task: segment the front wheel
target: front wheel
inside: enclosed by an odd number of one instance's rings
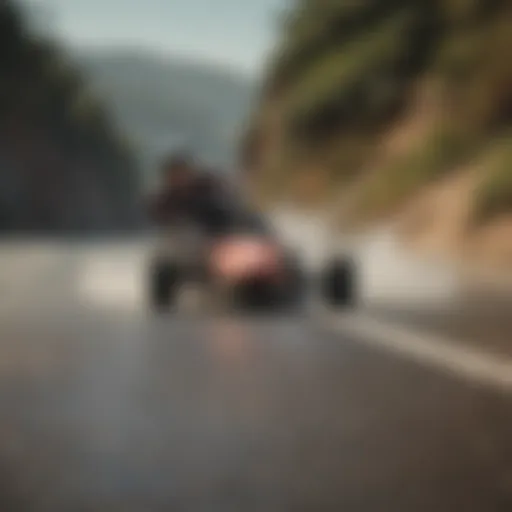
[[[157,261],[151,267],[149,279],[149,295],[150,305],[152,309],[159,312],[163,312],[173,306],[176,299],[179,286],[179,278],[180,272],[176,265],[169,262]]]
[[[354,308],[357,304],[357,269],[354,261],[348,257],[337,258],[328,264],[322,276],[320,285],[322,296],[329,306],[348,308]]]

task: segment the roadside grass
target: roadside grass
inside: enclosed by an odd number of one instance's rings
[[[474,220],[478,225],[486,222],[497,216],[508,213],[512,213],[512,134],[508,134],[500,143],[499,147],[489,169],[476,192],[474,212]]]

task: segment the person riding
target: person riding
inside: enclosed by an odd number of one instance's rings
[[[165,159],[162,165],[162,180],[158,192],[151,202],[150,213],[152,219],[158,226],[167,226],[173,223],[183,221],[192,221],[209,233],[214,234],[226,229],[229,224],[231,216],[227,207],[226,198],[221,181],[214,173],[201,171],[195,160],[189,153],[180,152]]]
[[[161,165],[161,180],[157,192],[150,200],[150,219],[161,227],[177,221],[179,217],[185,216],[190,208],[192,189],[193,184],[196,178],[197,171],[197,167],[193,158],[188,153],[182,152],[166,157]]]

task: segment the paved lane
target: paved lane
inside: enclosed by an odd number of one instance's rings
[[[498,357],[512,358],[512,289],[500,290],[492,286],[468,283],[460,297],[449,304],[442,304],[435,306],[405,308],[401,307],[381,305],[372,309],[374,315],[388,321],[393,321],[443,337],[448,338],[459,345],[481,349],[494,353]]]
[[[67,269],[53,287],[34,286],[31,293],[17,296],[31,307],[12,310],[0,322],[0,395],[2,414],[0,445],[0,510],[45,511],[132,511],[257,512],[308,511],[479,512],[510,511],[512,507],[512,455],[509,439],[512,423],[512,398],[460,380],[362,343],[304,317],[268,320],[184,318],[151,318],[130,299],[115,305],[113,285],[108,306],[74,297],[84,267],[63,257],[56,268]],[[63,307],[47,307],[42,314],[31,314],[51,296]],[[42,278],[45,283],[55,269],[51,264]]]

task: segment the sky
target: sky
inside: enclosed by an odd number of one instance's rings
[[[250,74],[257,74],[264,64],[265,57],[275,42],[276,17],[287,0],[29,0],[43,6],[49,17],[53,31],[67,44],[75,46],[140,46],[160,52],[212,61],[224,64]]]

